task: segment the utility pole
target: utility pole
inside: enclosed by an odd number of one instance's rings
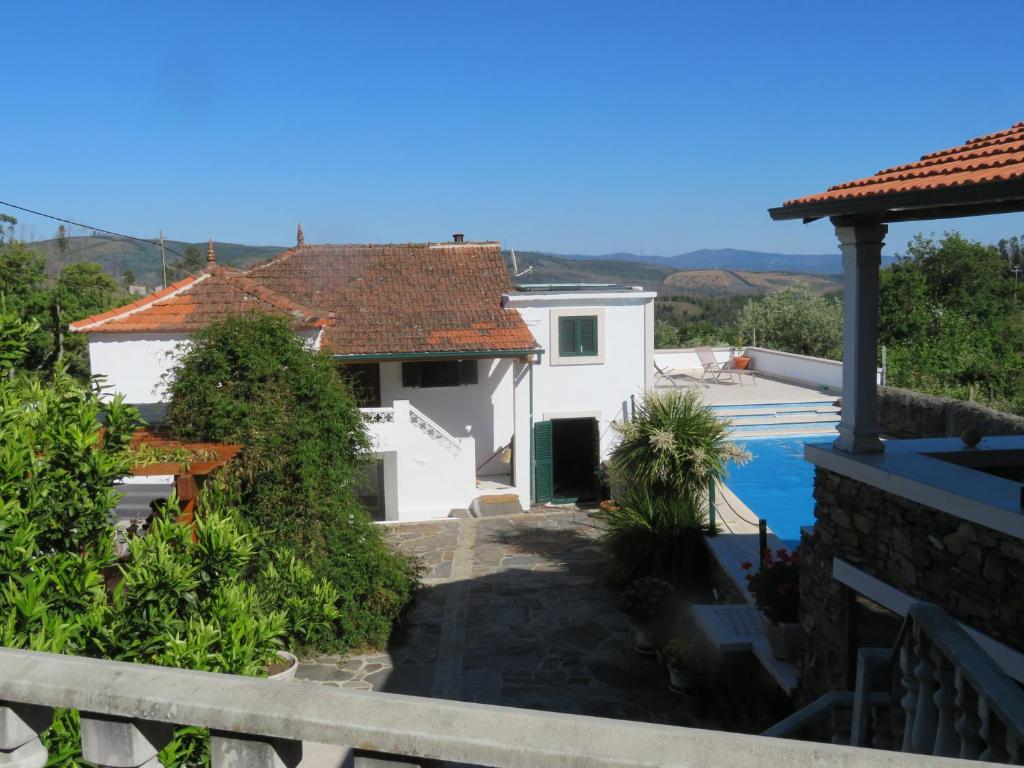
[[[159,237],[160,253],[162,269],[162,289],[166,288],[167,284],[167,275],[165,255],[164,240],[162,230],[160,230]]]

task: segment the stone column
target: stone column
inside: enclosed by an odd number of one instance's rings
[[[837,449],[851,453],[883,452],[877,421],[877,360],[879,269],[887,226],[862,224],[845,225],[833,220],[842,253],[844,270],[843,351],[843,388],[841,420],[838,427],[839,435],[834,444]]]

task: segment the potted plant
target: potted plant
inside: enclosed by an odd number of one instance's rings
[[[295,655],[287,651],[277,649],[276,654],[279,660],[267,665],[267,679],[284,681],[294,679],[298,666],[298,660]]]
[[[731,367],[736,370],[746,370],[751,362],[751,358],[745,354],[737,354],[734,349],[730,362]]]
[[[791,662],[796,661],[799,655],[802,638],[799,622],[799,550],[791,552],[781,547],[773,554],[770,550],[766,551],[762,563],[756,571],[747,574],[748,587],[764,617],[765,634],[774,656],[779,659]],[[752,563],[742,563],[744,570],[752,570]]]
[[[669,687],[672,692],[685,695],[690,714],[698,718],[706,716],[710,708],[710,687],[708,683],[708,664],[701,657],[692,641],[682,638],[676,638],[667,644],[661,651],[669,672]]]
[[[644,577],[634,581],[623,591],[622,608],[632,621],[634,632],[634,644],[637,652],[647,655],[653,654],[656,649],[656,631],[658,622],[669,608],[676,592],[669,583],[654,577]]]

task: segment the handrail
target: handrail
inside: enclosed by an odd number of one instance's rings
[[[925,634],[930,642],[953,664],[991,710],[1018,741],[1024,741],[1024,691],[1005,674],[992,659],[952,616],[939,605],[920,601],[909,608],[908,616]]]
[[[783,738],[791,737],[806,727],[823,721],[835,707],[853,707],[854,693],[850,691],[831,691],[821,696],[761,733],[764,737]]]
[[[109,725],[109,732],[124,733],[126,726],[109,718],[127,718],[136,723],[168,723],[208,727],[219,739],[236,735],[248,742],[271,744],[275,738],[356,748],[369,753],[442,760],[500,768],[653,768],[657,766],[715,766],[719,768],[748,768],[752,765],[829,765],[880,768],[892,765],[892,753],[697,729],[375,692],[360,691],[18,650],[0,649],[0,713],[25,711],[27,705],[75,709],[87,716],[93,727]],[[900,762],[908,766],[949,765],[931,758],[904,756]],[[45,725],[30,717],[25,723],[37,733]],[[120,746],[114,739],[110,751]]]
[[[433,440],[453,456],[458,456],[463,447],[446,430],[416,408],[410,403],[408,407],[411,422],[429,438]]]

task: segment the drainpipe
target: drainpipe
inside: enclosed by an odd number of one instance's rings
[[[536,462],[535,458],[534,423],[534,388],[533,361],[529,360],[528,364],[529,390],[529,438],[531,450],[530,451],[530,469],[531,503],[536,503],[535,474],[535,470]]]
[[[709,525],[709,535],[712,536],[716,535],[716,482],[713,476],[708,482],[708,503],[709,515],[708,519]]]

